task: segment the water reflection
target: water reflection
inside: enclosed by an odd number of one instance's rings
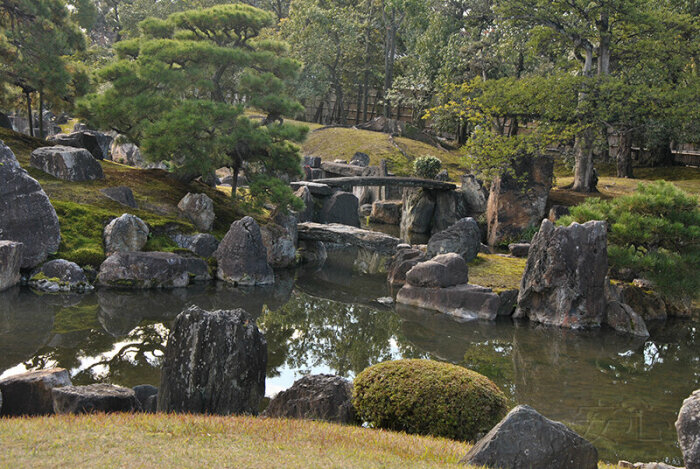
[[[398,357],[426,357],[463,365],[489,376],[505,391],[513,403],[528,403],[549,417],[567,422],[598,446],[603,459],[663,460],[680,464],[673,422],[683,399],[700,384],[700,335],[695,324],[681,321],[650,326],[651,340],[631,339],[606,330],[575,332],[506,321],[458,323],[443,315],[407,307],[386,307],[376,300],[388,294],[384,278],[353,274],[351,258],[339,256],[321,270],[283,273],[274,287],[241,289],[214,283],[181,290],[136,292],[101,290],[82,296],[41,295],[20,288],[0,293],[0,374],[57,365],[70,369],[74,382],[81,384],[103,381],[125,385],[158,384],[160,363],[171,320],[190,303],[209,309],[243,307],[256,317],[268,340],[268,388],[277,390],[291,385],[295,375],[323,370],[351,377],[369,365]]]

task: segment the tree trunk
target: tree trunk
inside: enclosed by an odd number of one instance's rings
[[[572,190],[578,192],[594,192],[596,188],[597,179],[593,165],[593,129],[589,128],[582,132],[576,137],[575,150],[575,161],[574,182]]]
[[[238,165],[228,169],[232,170],[231,171],[232,173],[232,177],[231,188],[232,186],[231,197],[232,199],[235,203],[236,198],[238,182],[240,168]]]
[[[44,128],[43,111],[44,107],[43,100],[43,93],[40,89],[39,92],[39,112],[38,110],[39,116],[39,138],[43,139],[44,137]]]
[[[31,93],[30,91],[26,91],[26,97],[27,111],[29,130],[29,135],[33,137],[34,137],[33,116],[31,106]]]
[[[360,115],[362,104],[362,84],[358,85],[358,90],[356,106],[355,119],[355,125],[358,125],[360,122]]]
[[[619,138],[616,158],[617,162],[617,177],[624,178],[633,178],[633,171],[631,154],[632,132],[623,130],[619,131]]]
[[[369,93],[369,85],[371,70],[370,50],[371,44],[371,19],[373,15],[374,4],[372,1],[367,19],[367,26],[365,30],[365,46],[364,55],[365,61],[364,68],[363,91],[363,113],[362,122],[367,122],[368,120],[367,112]],[[358,109],[358,116],[359,114],[359,107]]]
[[[396,19],[396,11],[392,7],[390,23],[387,24],[385,12],[385,25],[386,29],[385,44],[385,61],[384,94],[384,115],[387,119],[391,118],[391,101],[387,98],[388,92],[391,88],[393,83],[393,74],[395,47],[395,41],[397,30],[395,25]]]

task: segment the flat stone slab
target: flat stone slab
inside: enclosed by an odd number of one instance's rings
[[[459,285],[445,288],[432,288],[411,286],[407,284],[400,289],[397,295],[397,303],[433,310],[446,314],[465,321],[478,319],[493,320],[497,317],[501,303],[500,297],[489,288],[470,284]]]
[[[335,223],[325,224],[307,222],[298,224],[298,237],[300,241],[318,241],[330,243],[346,244],[374,251],[383,254],[393,254],[396,250],[397,246],[403,242],[399,239],[383,233],[363,229]]]
[[[456,190],[456,184],[433,180],[406,177],[360,176],[354,177],[343,177],[318,179],[313,182],[327,185],[331,187],[335,187],[376,186],[413,187],[442,191]]]
[[[134,390],[110,384],[93,384],[85,386],[67,386],[53,389],[53,407],[56,414],[77,414],[101,412],[131,412],[141,409]]]
[[[329,196],[333,193],[333,189],[328,185],[315,182],[307,181],[298,181],[289,183],[295,191],[302,187],[307,187],[312,195],[321,196]]]

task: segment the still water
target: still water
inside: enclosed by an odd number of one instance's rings
[[[190,303],[209,309],[242,307],[257,317],[259,327],[265,332],[268,344],[267,396],[273,395],[304,374],[326,372],[351,377],[373,363],[404,357],[442,360],[474,369],[495,381],[514,403],[529,404],[549,418],[564,421],[597,446],[603,460],[664,461],[681,465],[673,424],[683,399],[700,386],[700,324],[681,320],[649,325],[651,339],[643,340],[625,337],[604,329],[586,332],[576,332],[511,321],[460,323],[433,312],[380,303],[376,300],[389,295],[384,277],[355,275],[345,262],[329,262],[322,270],[281,273],[274,287],[241,289],[219,283],[169,291],[130,291],[102,290],[86,295],[41,295],[20,287],[0,294],[0,377],[31,369],[58,366],[70,369],[74,384],[109,382],[130,387],[139,384],[159,384],[159,368],[171,320]]]

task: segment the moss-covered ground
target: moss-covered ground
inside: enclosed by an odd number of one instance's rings
[[[485,286],[491,288],[498,293],[507,290],[519,289],[520,283],[526,264],[526,259],[513,257],[499,254],[489,254],[479,253],[476,259],[469,263],[469,283]]]

